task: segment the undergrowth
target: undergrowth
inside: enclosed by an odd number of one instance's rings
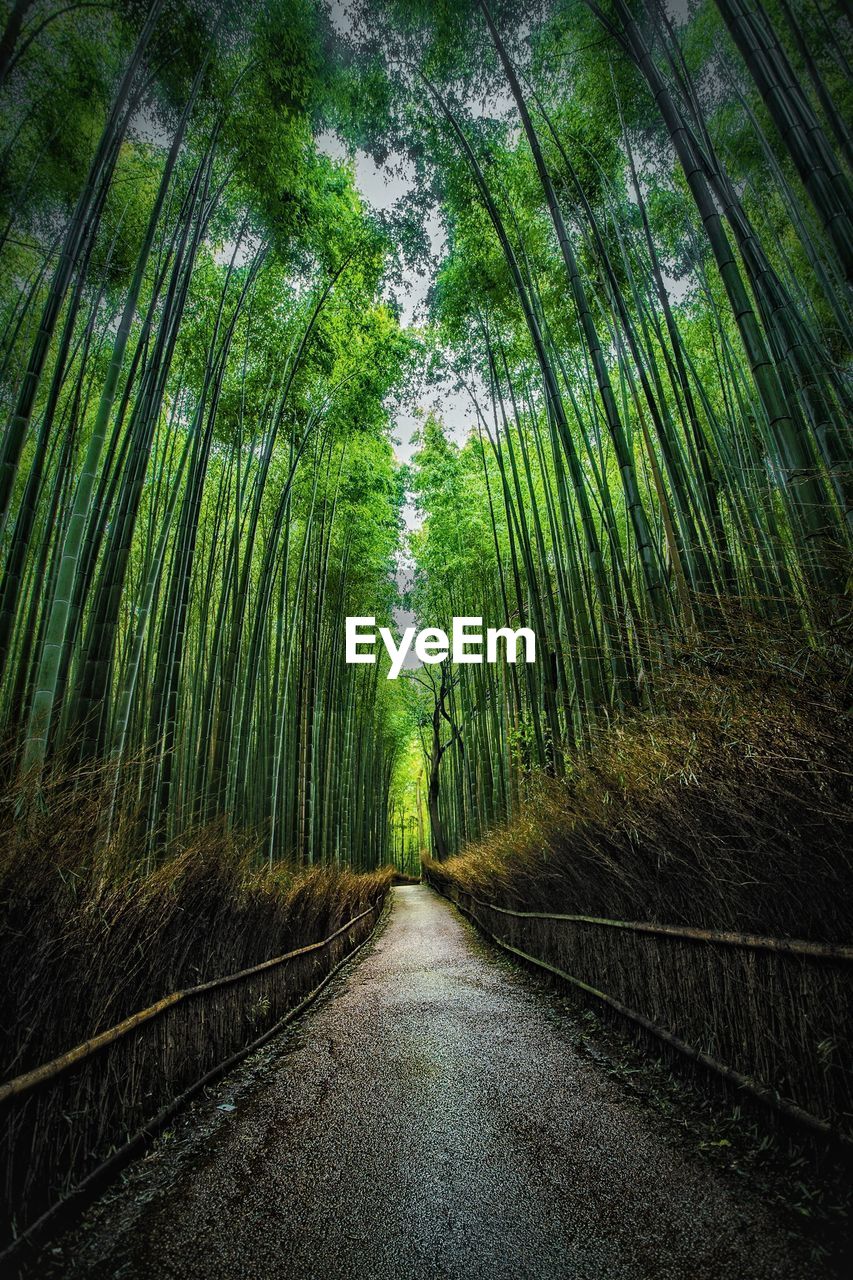
[[[520,816],[442,863],[426,862],[431,875],[504,905],[784,935],[845,943],[853,937],[853,807],[851,803],[849,649],[846,644],[827,645],[821,652],[754,634],[746,645],[710,646],[685,655],[657,680],[655,709],[624,714],[602,729],[565,779],[532,778]]]
[[[127,820],[108,841],[102,838],[104,788],[64,776],[54,780],[41,810],[25,824],[16,819],[16,796],[10,793],[0,811],[0,1057],[4,1079],[34,1066],[169,993],[241,969],[322,938],[384,896],[391,881],[391,869],[361,875],[337,868],[260,864],[253,844],[218,823],[198,829],[166,849],[158,866],[149,872],[135,864],[128,846],[133,823]]]

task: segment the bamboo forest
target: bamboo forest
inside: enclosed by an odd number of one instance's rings
[[[850,797],[851,545],[853,538],[853,25],[839,0],[3,0],[0,23],[0,1251],[11,1267],[36,1276],[735,1277],[841,1276],[849,1228],[849,1163],[853,1149],[853,870]],[[291,1050],[276,1058],[284,1027],[334,978]],[[328,1069],[322,1120],[298,1092]],[[399,1113],[400,1136],[378,1135],[381,1093]],[[123,1167],[116,1208],[85,1213]],[[509,1118],[524,1095],[544,1139]],[[607,1168],[625,1143],[624,1204]],[[306,1171],[320,1131],[318,1154],[338,1192]],[[449,648],[459,622],[483,647]],[[489,1182],[480,1143],[508,1172]],[[286,1104],[256,1083],[279,1072]]]

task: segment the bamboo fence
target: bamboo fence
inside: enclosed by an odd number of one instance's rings
[[[503,949],[559,977],[650,1035],[788,1121],[806,1129],[853,1156],[853,1066],[846,1048],[853,1040],[853,947],[663,924],[517,910],[483,900],[432,874],[428,881]]]
[[[1,1263],[16,1258],[62,1226],[129,1160],[151,1140],[190,1098],[290,1022],[311,1001],[338,968],[373,934],[384,896],[325,938],[240,971],[171,993],[51,1060],[0,1085],[0,1202],[2,1206]]]

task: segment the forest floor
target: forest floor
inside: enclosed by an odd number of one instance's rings
[[[302,1277],[431,1280],[454,1277],[631,1280],[689,1276],[696,1280],[784,1280],[837,1274],[807,1223],[811,1193],[803,1171],[753,1167],[737,1155],[738,1141],[720,1134],[679,1087],[665,1088],[666,1069],[613,1053],[617,1039],[604,1028],[590,1035],[589,1016],[499,955],[444,901],[423,885],[394,889],[392,913],[373,941],[305,1020],[208,1093],[39,1265],[38,1276],[122,1280],[178,1276],[187,1280],[298,1280]],[[787,1197],[779,1190],[786,1176],[800,1188]]]

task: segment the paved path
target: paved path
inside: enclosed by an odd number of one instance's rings
[[[671,1277],[680,1280],[759,1280],[822,1275],[788,1252],[781,1222],[739,1188],[657,1132],[654,1116],[637,1105],[592,1062],[575,1051],[526,975],[499,964],[452,909],[424,886],[396,889],[393,913],[378,941],[354,967],[338,993],[307,1017],[292,1051],[277,1058],[262,1085],[236,1107],[180,1179],[129,1220],[100,1224],[99,1266],[85,1243],[68,1274],[192,1280],[436,1280],[440,1278],[618,1280]]]

